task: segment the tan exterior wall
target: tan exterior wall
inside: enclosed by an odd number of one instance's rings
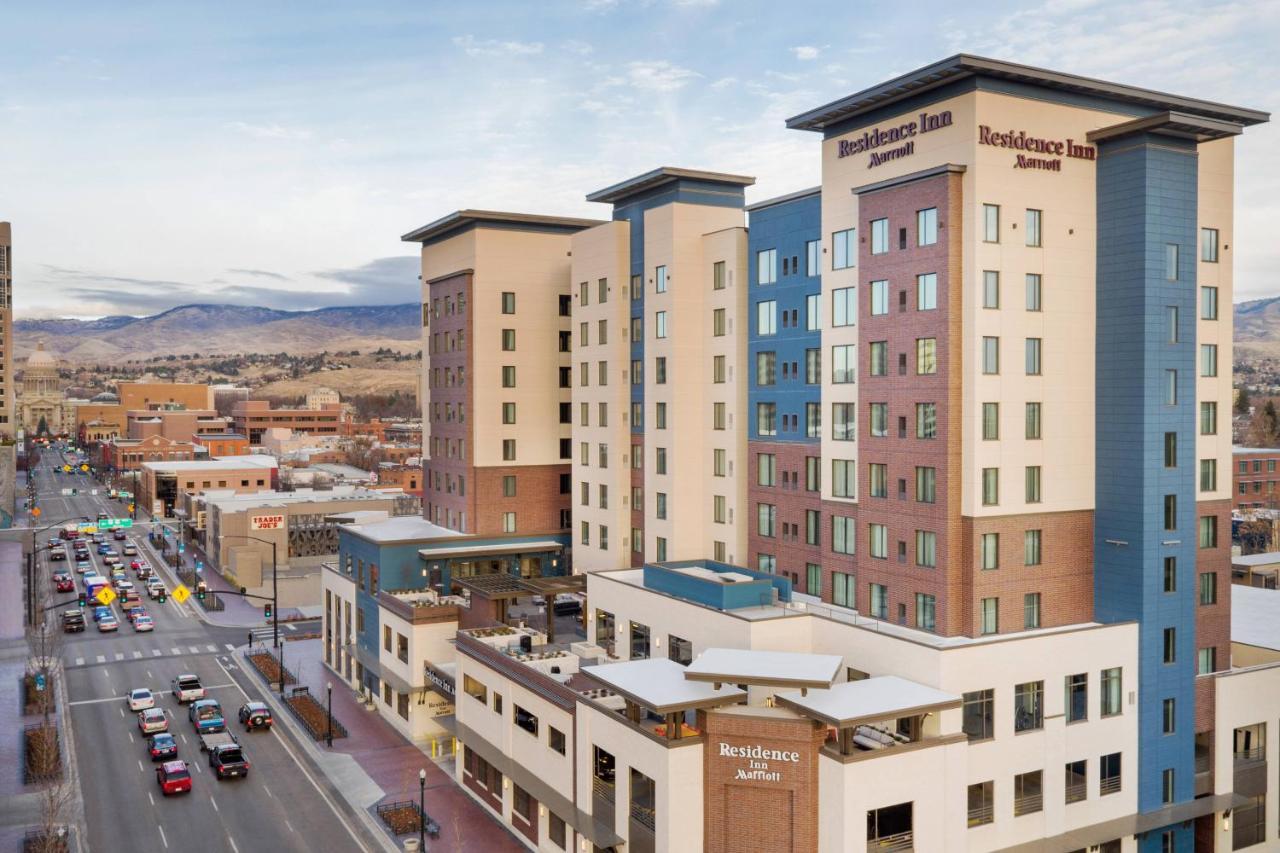
[[[12,279],[13,253],[11,226],[9,222],[0,222],[0,438],[14,438],[18,426],[16,418],[13,352],[15,345],[12,326],[13,316],[13,283]],[[2,473],[6,483],[13,483],[14,475],[11,469]],[[11,507],[4,507],[3,511],[7,515]]]
[[[146,409],[162,405],[177,404],[190,409],[214,409],[214,391],[209,385],[190,383],[156,383],[120,382],[117,387],[121,408],[125,410]]]
[[[1217,432],[1213,435],[1198,435],[1196,447],[1197,500],[1234,499],[1231,414],[1234,397],[1232,383],[1234,317],[1233,312],[1234,207],[1233,202],[1234,168],[1234,139],[1229,138],[1198,145],[1198,223],[1201,228],[1218,229],[1218,262],[1203,261],[1200,245],[1196,246],[1197,358],[1197,402],[1214,401],[1218,405]],[[1200,347],[1203,343],[1217,346],[1217,377],[1200,376]],[[1217,459],[1217,488],[1207,491],[1200,490],[1199,461]],[[1217,319],[1205,319],[1201,301],[1204,287],[1216,287],[1218,304]],[[1197,434],[1200,429],[1197,411]]]

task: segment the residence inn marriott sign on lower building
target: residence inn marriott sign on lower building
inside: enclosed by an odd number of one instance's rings
[[[1280,786],[1264,784],[1280,763],[1280,667],[1233,667],[1230,596],[1233,198],[1235,138],[1267,113],[961,54],[793,117],[787,126],[821,135],[822,185],[745,205],[749,176],[663,167],[594,192],[610,220],[469,221],[478,245],[495,237],[545,246],[548,299],[536,303],[503,277],[431,284],[423,299],[442,304],[427,396],[433,481],[424,499],[450,525],[508,501],[511,533],[524,533],[535,481],[515,478],[526,453],[547,467],[544,522],[572,537],[572,566],[588,580],[581,637],[547,636],[520,624],[458,630],[454,662],[463,788],[537,850],[709,851],[1094,850],[1105,853],[1278,849]],[[509,448],[510,490],[463,508],[448,475]],[[449,375],[464,354],[447,337],[474,309],[509,341],[464,339],[493,363]],[[476,267],[470,250],[424,236],[424,282]],[[468,419],[459,428],[449,404],[466,397]],[[492,399],[471,401],[474,382]]]

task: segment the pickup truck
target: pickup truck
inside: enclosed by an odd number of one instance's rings
[[[85,622],[83,614],[79,609],[71,609],[64,612],[62,616],[62,623],[64,632],[68,633],[81,632],[85,630]]]
[[[208,699],[200,699],[192,703],[189,708],[189,718],[197,734],[203,734],[207,732],[220,732],[225,730],[225,722],[220,705],[216,700]]]
[[[206,693],[197,675],[189,674],[183,674],[173,678],[171,688],[173,694],[180,704],[205,698]]]
[[[211,747],[207,750],[209,765],[219,779],[235,777],[247,777],[250,766],[238,742]]]

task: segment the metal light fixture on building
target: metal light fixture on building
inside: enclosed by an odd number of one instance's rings
[[[1222,828],[1224,832],[1229,832],[1231,829],[1231,810],[1228,809],[1223,812],[1222,819]]]

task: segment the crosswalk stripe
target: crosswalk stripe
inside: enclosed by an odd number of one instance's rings
[[[170,651],[171,655],[179,655],[180,653],[180,649],[176,647],[172,647]]]
[[[228,651],[234,651],[236,647],[232,644],[226,642],[225,646]]]
[[[116,661],[120,661],[124,659],[124,657],[123,653],[119,652],[115,653],[115,659]]]
[[[84,664],[84,658],[82,657],[78,657],[80,658],[76,658],[75,663],[76,666],[80,666]]]
[[[191,646],[190,645],[189,650],[191,654],[199,654],[199,648],[196,646]]]
[[[134,659],[139,659],[143,656],[141,651],[136,651],[136,650],[132,652],[132,655]]]
[[[217,648],[216,645],[210,644],[206,646],[209,652],[217,652]]]
[[[100,664],[105,663],[106,659],[104,655],[98,655],[96,658],[96,662]]]
[[[153,657],[159,657],[163,655],[160,649],[152,649],[151,652]]]

